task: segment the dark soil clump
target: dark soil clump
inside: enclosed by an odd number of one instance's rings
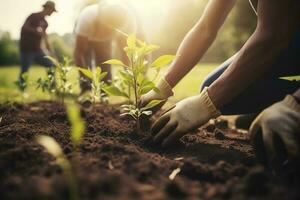
[[[294,174],[287,176],[275,176],[262,167],[255,163],[252,149],[246,137],[233,130],[222,130],[222,136],[200,129],[182,138],[181,142],[173,148],[163,149],[152,143],[152,137],[148,134],[137,136],[134,131],[135,125],[131,119],[120,117],[119,111],[115,106],[95,105],[88,110],[82,110],[82,116],[86,121],[86,130],[83,140],[76,153],[72,153],[72,146],[69,133],[70,127],[65,110],[59,103],[45,101],[22,105],[0,105],[0,116],[2,120],[0,124],[0,199],[68,199],[69,195],[66,181],[60,168],[55,162],[54,158],[35,142],[35,136],[40,135],[47,135],[56,139],[61,146],[70,161],[75,172],[79,190],[80,199],[136,199],[140,200],[175,199],[299,199],[299,175]],[[169,175],[178,167],[180,171],[173,180],[169,180]],[[227,125],[225,121],[210,129],[215,131]],[[297,181],[290,182],[291,177]]]

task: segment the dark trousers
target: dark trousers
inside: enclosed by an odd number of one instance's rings
[[[279,58],[270,71],[266,73],[258,80],[236,97],[229,103],[225,105],[220,108],[221,113],[225,115],[243,114],[247,114],[260,112],[267,107],[283,99],[285,95],[294,93],[300,86],[300,81],[292,80],[284,80],[279,77],[292,76],[296,76],[300,75],[300,28],[295,35],[289,46]],[[215,80],[219,78],[222,73],[228,68],[234,58],[234,56],[226,61],[220,66],[207,76],[202,85],[201,90],[205,87],[210,86]]]
[[[37,50],[39,51],[29,52],[22,52],[20,53],[21,69],[21,74],[22,74],[28,71],[30,67],[33,62],[34,61],[39,64],[48,68],[52,67],[54,66],[52,62],[47,58],[46,57],[47,55],[41,50]]]

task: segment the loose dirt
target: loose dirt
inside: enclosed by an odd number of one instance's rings
[[[59,166],[55,163],[55,159],[34,141],[37,135],[49,135],[57,140],[71,162],[75,172],[81,199],[136,199],[141,200],[178,199],[273,199],[299,199],[299,175],[295,172],[277,176],[256,164],[251,146],[245,135],[227,127],[227,123],[216,127],[208,123],[208,127],[197,130],[182,138],[181,142],[169,149],[163,149],[153,143],[149,132],[137,137],[134,130],[134,122],[128,118],[122,118],[116,106],[95,105],[90,109],[82,111],[82,116],[87,122],[86,130],[83,140],[76,153],[72,153],[72,145],[70,141],[70,128],[64,107],[58,103],[44,101],[24,105],[16,104],[6,104],[0,105],[0,115],[2,119],[0,123],[0,199],[68,199],[69,195],[66,181]],[[180,170],[172,181],[169,177],[175,169]]]

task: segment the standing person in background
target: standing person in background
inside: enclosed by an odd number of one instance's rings
[[[49,59],[45,57],[47,55],[42,48],[42,42],[44,39],[46,49],[50,52],[52,52],[49,44],[46,31],[48,24],[45,18],[47,16],[51,16],[52,12],[56,12],[55,5],[54,1],[47,1],[43,6],[43,11],[31,14],[26,20],[21,30],[20,47],[20,58],[21,64],[20,81],[22,81],[22,74],[28,71],[29,68],[33,61],[36,61],[37,63],[46,67],[53,67],[53,63]]]
[[[117,49],[123,50],[126,45],[126,37],[123,33],[130,34],[137,34],[138,38],[144,40],[143,30],[141,26],[138,22],[137,16],[134,14],[134,10],[126,3],[123,1],[116,1],[112,2],[108,0],[102,0],[97,4],[89,5],[82,10],[76,22],[74,31],[75,35],[75,45],[74,58],[76,66],[83,67],[92,67],[93,61],[95,61],[95,66],[101,66],[102,70],[108,73],[104,80],[105,82],[109,82],[111,79],[111,70],[109,65],[101,64],[104,62],[112,58],[112,42],[115,41],[117,45]],[[85,78],[83,74],[80,74],[80,81],[81,95],[86,91],[90,90],[90,84],[87,78]],[[125,52],[120,51],[123,62],[127,63],[128,61]]]

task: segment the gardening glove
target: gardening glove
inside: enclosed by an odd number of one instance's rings
[[[292,95],[287,95],[283,101],[274,104],[268,108],[263,111],[255,120],[252,124],[250,128],[250,138],[252,142],[256,156],[259,162],[260,162],[271,167],[275,167],[282,166],[285,162],[293,159],[299,157],[300,121],[300,106]]]
[[[214,105],[209,96],[206,87],[200,94],[192,97],[187,98],[179,102],[172,108],[160,117],[155,123],[152,128],[152,133],[154,136],[154,142],[162,144],[162,147],[166,147],[172,144],[177,141],[185,134],[189,131],[202,125],[209,121],[212,118],[218,117],[221,114]]]
[[[151,109],[151,110],[153,114],[157,112],[164,104],[169,97],[173,96],[173,92],[171,87],[167,81],[163,78],[161,78],[156,87],[158,88],[159,92],[154,90],[153,89],[141,97],[141,103],[140,101],[141,107],[147,106],[146,105],[153,100],[164,100],[163,102]]]

